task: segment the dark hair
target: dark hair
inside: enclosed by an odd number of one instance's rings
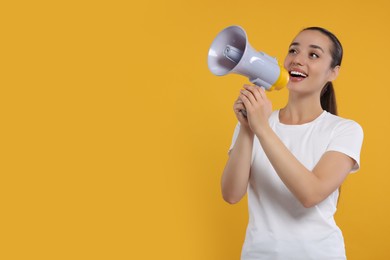
[[[332,43],[331,54],[332,57],[331,68],[335,68],[337,66],[341,66],[342,59],[343,55],[343,49],[341,44],[337,37],[332,33],[324,28],[318,27],[310,27],[303,29],[303,31],[308,30],[313,30],[318,31],[325,35],[330,39]],[[320,100],[322,108],[327,111],[337,116],[337,106],[335,93],[334,88],[332,82],[328,81],[324,86],[321,93]]]

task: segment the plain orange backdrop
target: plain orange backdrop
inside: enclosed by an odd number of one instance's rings
[[[389,259],[390,179],[387,165],[390,143],[388,63],[390,59],[389,2],[385,0],[361,1],[356,2],[333,0],[318,2],[308,1],[207,1],[203,0],[128,1],[9,1],[0,5],[1,36],[0,105],[1,111],[0,216],[0,259],[143,259],[218,260],[239,259],[247,220],[246,199],[233,206],[224,203],[220,194],[220,179],[236,121],[232,109],[233,103],[246,78],[236,75],[216,77],[207,68],[207,50],[218,32],[229,25],[240,25],[247,31],[250,43],[256,49],[283,60],[290,42],[299,30],[308,26],[322,26],[334,32],[344,45],[345,54],[339,78],[335,81],[340,115],[357,121],[363,126],[365,136],[361,157],[361,171],[348,177],[344,185],[336,219],[343,231],[349,260]],[[283,106],[287,98],[287,90],[268,93],[275,109]]]

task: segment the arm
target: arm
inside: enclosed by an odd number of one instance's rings
[[[312,171],[310,171],[303,166],[285,146],[276,135],[271,128],[267,127],[256,133],[267,156],[280,178],[288,188],[302,204],[305,207],[311,207],[316,205],[326,198],[340,186],[347,176],[355,163],[350,157],[340,152],[330,151],[325,153]]]
[[[247,118],[241,113],[241,110],[245,109],[243,102],[239,97],[235,102],[233,108],[237,118],[240,123],[240,129],[236,141],[232,150],[230,151],[228,160],[224,169],[221,180],[221,189],[224,200],[229,203],[232,204],[239,202],[246,193],[249,180],[253,145],[254,135],[249,126]]]
[[[317,204],[326,198],[340,186],[347,176],[354,164],[354,160],[348,156],[340,152],[326,152],[322,157],[313,170],[309,171],[304,165],[300,163],[281,141],[268,124],[268,118],[272,110],[271,103],[267,98],[263,89],[255,87],[245,87],[241,97],[247,110],[249,124],[251,129],[255,134],[259,140],[269,160],[280,178],[283,182],[299,201],[306,207],[311,207]]]
[[[233,149],[230,151],[229,158],[224,169],[221,181],[222,194],[225,201],[231,204],[239,202],[246,193],[250,174],[252,151],[254,135],[251,131],[244,127],[242,127],[239,133]]]

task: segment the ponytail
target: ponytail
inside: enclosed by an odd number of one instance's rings
[[[332,114],[337,115],[337,107],[335,93],[332,82],[327,82],[323,88],[321,93],[320,100],[322,108],[323,109]],[[341,185],[338,189],[339,195],[337,200],[337,204],[339,203],[341,192]]]
[[[323,88],[321,93],[320,100],[322,109],[323,109],[332,114],[337,115],[337,106],[335,93],[332,82],[327,82]]]

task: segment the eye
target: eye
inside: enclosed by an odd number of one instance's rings
[[[315,53],[311,53],[309,54],[310,58],[315,59],[319,58],[319,55]]]
[[[288,53],[291,54],[296,54],[298,51],[296,49],[292,48],[293,49],[289,49]]]

